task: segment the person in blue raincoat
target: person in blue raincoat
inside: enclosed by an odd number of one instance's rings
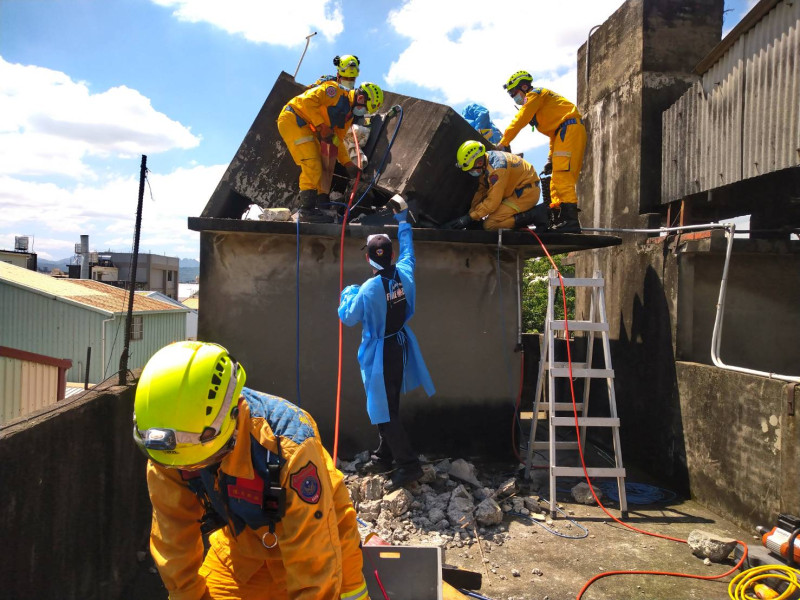
[[[389,471],[394,460],[396,467],[391,476],[391,488],[395,489],[417,480],[423,474],[418,456],[411,446],[399,416],[400,394],[411,391],[421,385],[430,397],[435,390],[415,336],[406,323],[414,315],[416,292],[414,277],[415,257],[413,247],[411,226],[406,222],[407,210],[395,213],[395,218],[399,223],[400,254],[396,264],[392,265],[393,247],[390,239],[385,233],[368,237],[366,257],[375,274],[362,285],[349,285],[342,291],[338,313],[343,323],[349,327],[362,322],[362,340],[357,354],[367,398],[367,409],[371,422],[379,428],[379,446],[372,454],[368,469],[376,471]]]

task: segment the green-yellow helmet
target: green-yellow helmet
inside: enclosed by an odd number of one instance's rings
[[[363,82],[355,91],[355,97],[363,93],[366,97],[366,105],[367,113],[372,114],[378,111],[383,104],[384,98],[383,92],[377,84],[370,82]]]
[[[204,467],[228,448],[235,430],[239,396],[246,379],[245,371],[228,353],[226,349],[216,344],[200,342],[183,341],[171,344],[156,352],[147,363],[138,382],[134,406],[134,440],[149,458],[163,466],[190,469]]]
[[[519,85],[524,82],[532,83],[533,79],[531,74],[526,71],[518,71],[511,75],[506,83],[503,87],[509,92],[515,88]]]
[[[461,144],[457,151],[457,166],[464,171],[468,171],[472,169],[476,160],[486,154],[485,147],[481,142],[470,140]]]
[[[359,75],[360,69],[360,60],[354,55],[335,56],[332,63],[337,67],[337,71],[340,76],[348,78],[355,78]]]

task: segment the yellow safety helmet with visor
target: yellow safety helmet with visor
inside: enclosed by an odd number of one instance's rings
[[[457,166],[463,171],[469,171],[473,169],[476,160],[486,154],[485,147],[482,143],[474,140],[470,140],[461,144],[457,151]]]
[[[526,71],[517,71],[508,78],[507,82],[502,86],[511,96],[514,89],[522,83],[532,83],[533,79],[532,75]]]
[[[233,447],[238,409],[238,399],[246,379],[245,369],[235,361],[224,347],[212,343],[183,341],[171,344],[156,352],[147,363],[138,382],[134,405],[133,439],[148,458],[164,466],[190,470],[204,467],[217,462]]]
[[[347,78],[356,78],[360,72],[360,60],[354,55],[334,56],[333,63],[337,68],[338,75]]]

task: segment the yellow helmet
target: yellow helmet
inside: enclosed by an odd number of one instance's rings
[[[533,79],[531,74],[526,71],[517,71],[509,77],[508,81],[503,86],[509,93],[515,88],[519,85],[524,82],[532,83]]]
[[[148,457],[161,465],[186,469],[196,469],[217,462],[232,446],[238,410],[238,399],[246,379],[245,371],[228,353],[226,349],[216,344],[200,342],[183,341],[171,344],[156,352],[147,363],[137,385],[134,407],[134,441]]]
[[[337,71],[340,76],[348,78],[355,78],[359,75],[360,69],[360,60],[354,55],[346,55],[342,56],[335,56],[332,63],[337,67]]]
[[[377,112],[381,107],[384,100],[384,95],[382,90],[377,84],[369,82],[364,82],[356,89],[354,97],[356,97],[360,94],[364,94],[366,98],[366,105],[367,113],[371,114]]]
[[[464,171],[470,171],[473,167],[476,160],[486,154],[485,147],[481,142],[470,140],[461,144],[457,151],[457,163],[456,165]]]

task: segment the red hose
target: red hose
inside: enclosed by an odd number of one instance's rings
[[[358,172],[354,182],[349,200],[343,216],[340,241],[339,297],[343,290],[343,277],[344,243],[346,227],[349,212],[360,180],[361,172],[361,154],[359,145],[355,131],[351,127],[351,131],[355,145],[358,167]],[[338,330],[338,368],[337,391],[335,413],[335,420],[334,441],[332,457],[334,466],[336,466],[338,447],[342,377],[343,322],[339,319]]]

